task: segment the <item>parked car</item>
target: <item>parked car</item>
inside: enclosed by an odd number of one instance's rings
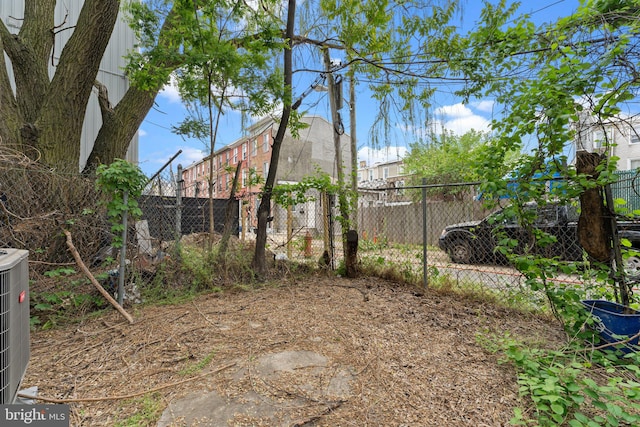
[[[517,253],[523,253],[526,245],[532,241],[532,233],[522,226],[516,217],[508,216],[502,210],[488,215],[483,220],[450,225],[443,230],[438,242],[441,249],[447,253],[454,263],[506,263],[506,258],[497,248],[500,239],[509,238],[519,243],[513,250]],[[531,203],[524,207],[534,211],[534,227],[556,238],[556,242],[546,246],[532,245],[528,248],[532,253],[567,261],[579,261],[583,259],[584,252],[578,241],[577,232],[578,212],[576,207],[571,205],[549,204],[542,206]],[[618,223],[618,235],[631,241],[632,247],[640,249],[640,222],[622,221]],[[640,271],[640,257],[627,257],[626,263],[629,269]]]

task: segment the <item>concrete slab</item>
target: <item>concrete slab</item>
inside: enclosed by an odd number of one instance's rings
[[[215,391],[207,392],[195,392],[183,398],[170,403],[159,420],[158,427],[181,426],[198,426],[217,427],[230,426],[249,421],[270,426],[290,426],[300,418],[301,408],[322,406],[322,402],[333,402],[347,399],[351,393],[350,382],[353,377],[351,368],[342,366],[332,366],[327,357],[311,351],[286,351],[263,355],[251,363],[243,362],[229,378],[229,388],[242,391],[229,398]],[[273,384],[284,384],[296,392],[274,388]],[[247,388],[245,384],[254,384]]]

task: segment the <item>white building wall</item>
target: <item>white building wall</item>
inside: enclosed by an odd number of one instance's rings
[[[96,78],[108,87],[111,104],[116,105],[124,95],[129,86],[128,81],[123,71],[126,61],[124,57],[135,46],[135,37],[133,32],[125,21],[121,12],[104,55]],[[52,77],[63,47],[71,36],[73,27],[78,19],[84,0],[57,1],[55,12],[55,24],[59,27],[55,37],[55,41],[53,53],[53,63],[50,67],[49,73]],[[85,166],[102,122],[95,88],[88,102],[82,134],[80,160],[80,170]],[[13,0],[9,1],[1,0],[0,5],[0,18],[5,22],[12,33],[18,33],[20,26],[24,8],[24,0]],[[136,134],[131,143],[127,155],[127,160],[138,163],[138,135]],[[13,79],[13,73],[5,54],[10,78]]]
[[[640,140],[634,133],[640,134],[640,118],[636,117],[625,117],[615,120],[610,120],[602,124],[597,123],[593,117],[583,115],[580,119],[579,123],[574,125],[577,131],[576,134],[575,146],[577,151],[584,150],[590,152],[595,152],[606,153],[610,157],[614,156],[619,158],[616,165],[618,170],[626,170],[637,169],[640,165]]]

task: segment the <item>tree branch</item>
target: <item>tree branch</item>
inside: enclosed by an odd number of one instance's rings
[[[26,0],[24,6],[24,18],[19,33],[19,38],[24,44],[30,48],[38,64],[42,64],[45,68],[51,55],[54,42],[54,31],[55,24],[54,20],[55,14],[56,0]]]
[[[113,108],[109,100],[108,90],[106,86],[96,79],[94,82],[94,86],[98,91],[98,101],[101,112],[102,119],[103,123],[108,120],[109,116],[113,115]]]
[[[318,40],[298,35],[293,35],[291,38],[293,42],[293,45],[304,44],[309,44],[321,47],[340,50],[346,50],[347,48],[345,45],[332,42],[328,39],[324,40]]]
[[[105,298],[112,305],[128,320],[130,324],[134,324],[134,319],[125,311],[123,307],[119,305],[117,301],[100,285],[87,267],[86,267],[73,243],[71,235],[68,230],[63,230],[66,237],[66,243],[77,264],[89,279],[94,286]],[[120,261],[124,263],[124,260]]]
[[[46,402],[60,404],[67,403],[90,402],[94,402],[131,399],[137,397],[147,394],[152,393],[171,387],[175,387],[179,385],[212,375],[235,366],[237,362],[231,362],[208,372],[189,378],[172,383],[165,384],[151,389],[125,395],[108,396],[91,398],[75,398],[61,399],[40,397],[27,394],[19,394],[20,397]]]
[[[56,70],[45,97],[40,114],[36,123],[41,132],[38,143],[47,148],[43,152],[43,162],[61,169],[78,170],[80,154],[80,138],[87,105],[99,67],[117,20],[120,2],[116,0],[86,0],[83,4],[75,30],[63,48]],[[69,120],[62,122],[59,115],[62,108]]]
[[[95,141],[94,146],[83,172],[84,174],[91,173],[101,163],[109,163],[115,158],[124,156],[131,140],[134,136],[146,114],[151,108],[157,94],[162,87],[164,83],[159,83],[153,89],[143,90],[132,84],[115,107],[109,106],[111,111],[105,116],[105,105],[100,104],[103,117],[103,122]],[[168,77],[172,70],[179,66],[177,46],[169,45],[167,38],[173,27],[178,16],[174,5],[168,14],[159,33],[158,45],[161,49],[171,47],[176,55],[160,55],[161,59],[156,62],[146,62],[141,72],[153,73],[157,74],[164,73]],[[164,79],[157,79],[158,83],[164,81]]]
[[[15,41],[2,21],[0,19],[0,140],[6,144],[16,144],[18,140],[19,130],[21,120],[6,66],[4,52],[4,46],[8,43],[10,44]]]
[[[18,51],[21,45],[18,41],[17,37],[10,32],[3,21],[0,19],[0,41],[2,42],[4,50],[11,60],[12,53]]]

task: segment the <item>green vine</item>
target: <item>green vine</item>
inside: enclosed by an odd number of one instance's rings
[[[147,182],[147,178],[139,167],[125,160],[120,159],[116,159],[112,164],[108,165],[101,164],[96,171],[97,176],[96,183],[96,187],[106,198],[101,202],[106,206],[108,219],[111,224],[111,230],[114,235],[113,247],[122,247],[122,242],[121,233],[124,229],[123,220],[124,215],[129,215],[135,219],[139,218],[143,215],[137,201],[140,196]],[[128,194],[127,203],[124,202],[124,193]]]
[[[504,355],[502,361],[512,363],[518,371],[519,394],[523,397],[530,397],[533,408],[516,408],[510,423],[514,425],[524,425],[547,426],[568,425],[574,427],[636,425],[640,425],[640,369],[637,364],[639,358],[636,353],[627,354],[625,358],[618,358],[616,353],[582,348],[581,340],[574,340],[564,350],[550,350],[531,347],[508,336],[497,340],[479,336],[478,339],[489,352],[501,351]]]
[[[283,184],[275,186],[272,193],[274,201],[279,205],[285,207],[304,203],[315,200],[315,196],[311,196],[307,193],[313,189],[331,194],[337,193],[339,189],[338,185],[332,183],[331,177],[326,173],[317,170],[317,176],[305,176],[300,182],[292,184]]]

